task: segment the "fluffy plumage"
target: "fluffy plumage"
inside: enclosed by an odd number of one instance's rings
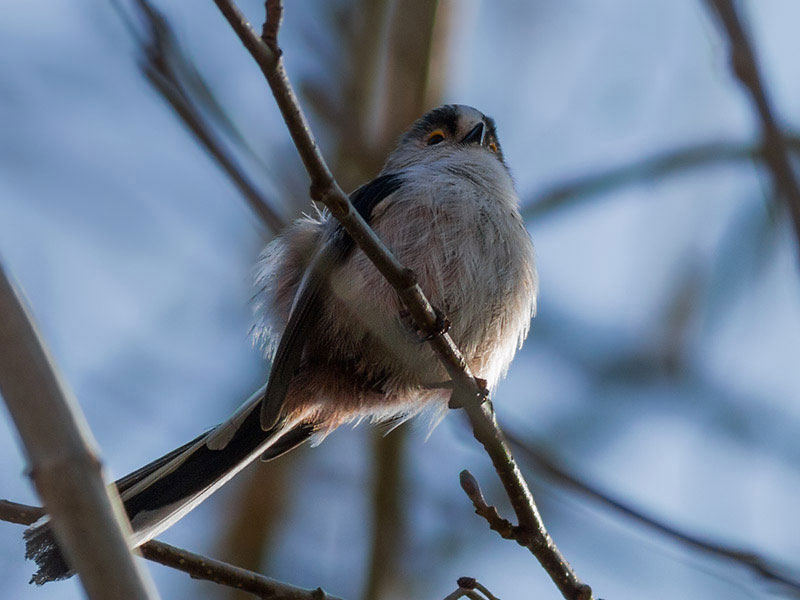
[[[471,107],[449,105],[430,112],[413,125],[388,160],[377,183],[388,178],[397,183],[388,194],[371,194],[368,210],[357,207],[398,259],[417,273],[423,291],[452,321],[451,335],[467,359],[474,374],[486,379],[491,390],[505,371],[528,330],[535,307],[537,284],[533,248],[518,211],[518,198],[499,149],[493,122]],[[346,422],[368,417],[374,420],[401,419],[428,409],[444,410],[450,392],[426,389],[448,376],[428,345],[420,344],[393,290],[361,251],[351,246],[342,256],[335,241],[342,228],[326,213],[302,219],[267,247],[260,262],[258,302],[261,318],[256,327],[257,336],[280,364],[287,354],[294,353],[294,378],[277,400],[269,398],[285,423],[314,422],[323,434]],[[308,311],[303,324],[312,332],[294,347],[276,348],[290,313],[296,314],[305,307]],[[312,277],[325,293],[314,295],[296,293],[310,261],[326,260],[322,272]],[[461,142],[477,126],[486,129],[478,144]],[[441,131],[445,140],[430,145],[429,135]]]
[[[428,344],[422,344],[395,293],[335,220],[323,212],[298,220],[265,248],[258,265],[255,336],[273,362],[268,385],[248,400],[232,417],[200,437],[116,482],[135,533],[133,544],[141,544],[169,527],[259,455],[269,460],[316,436],[318,440],[343,423],[367,419],[396,423],[426,410],[442,415],[448,400],[447,375]],[[399,260],[416,272],[425,295],[453,322],[450,332],[474,374],[486,380],[490,391],[504,374],[527,333],[536,305],[537,279],[532,245],[518,210],[518,199],[496,136],[494,122],[472,107],[449,105],[431,111],[416,122],[401,139],[379,177],[354,192],[350,200]],[[33,581],[40,583],[70,575],[45,519],[26,530],[27,554],[41,566]]]

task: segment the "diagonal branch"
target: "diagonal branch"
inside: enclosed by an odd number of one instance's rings
[[[21,297],[14,288],[0,265],[0,390],[22,441],[33,482],[51,517],[53,530],[71,566],[78,572],[87,596],[93,600],[119,598],[146,600],[159,597],[147,572],[137,567],[127,543],[130,528],[115,490],[106,488],[90,431],[77,404],[61,383]]]
[[[705,0],[710,8],[715,11],[728,37],[731,67],[735,75],[748,90],[761,122],[761,128],[764,141],[764,158],[771,172],[775,187],[785,199],[791,215],[798,241],[798,249],[800,253],[800,185],[792,166],[785,139],[779,127],[757,64],[755,54],[732,0]]]
[[[414,273],[400,264],[356,211],[333,177],[314,139],[283,66],[282,52],[277,42],[282,7],[279,0],[267,0],[268,19],[264,26],[264,36],[260,38],[232,0],[213,0],[261,69],[271,89],[294,143],[311,179],[311,197],[326,206],[398,294],[420,331],[430,339],[430,343],[453,381],[455,405],[464,407],[472,426],[474,435],[488,453],[508,496],[521,527],[530,537],[532,543],[528,546],[565,597],[571,599],[588,599],[592,597],[591,589],[581,582],[551,539],[542,521],[527,484],[521,474],[496,423],[490,403],[482,402],[485,390],[472,375],[462,354],[448,335],[439,331],[437,314],[418,284]]]
[[[780,584],[796,596],[800,597],[800,581],[786,574],[772,562],[752,551],[720,544],[679,528],[663,520],[648,514],[633,506],[630,502],[615,497],[564,468],[542,448],[511,433],[507,433],[508,440],[527,461],[560,485],[610,508],[650,528],[691,548],[740,565],[750,570],[763,579]]]
[[[340,598],[326,594],[322,589],[308,590],[292,586],[284,583],[238,567],[184,550],[156,540],[151,540],[140,547],[142,554],[146,559],[189,574],[192,578],[204,580],[248,592],[267,600],[341,600]],[[0,520],[25,525],[29,525],[37,520],[44,514],[43,509],[0,499]]]

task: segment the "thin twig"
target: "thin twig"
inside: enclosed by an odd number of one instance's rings
[[[523,440],[513,433],[506,433],[508,440],[514,447],[529,463],[559,484],[612,509],[687,546],[719,558],[731,561],[750,570],[763,579],[780,584],[788,589],[796,596],[800,597],[800,581],[786,574],[772,562],[752,551],[723,545],[680,529],[635,507],[630,503],[618,498],[564,468],[543,449],[530,441]]]
[[[471,600],[485,600],[485,598],[475,591],[459,587],[455,590],[446,596],[443,600],[457,600],[465,597]]]
[[[327,594],[322,589],[310,590],[302,589],[223,562],[184,550],[156,540],[151,540],[140,547],[141,553],[146,559],[189,574],[192,578],[210,581],[225,586],[251,593],[267,600],[341,600],[340,598]],[[0,520],[25,525],[33,523],[45,513],[41,508],[17,503],[6,500],[0,500]]]
[[[437,314],[418,284],[416,274],[399,263],[355,210],[333,177],[313,137],[284,68],[277,40],[279,20],[265,24],[266,38],[260,38],[232,0],[213,0],[259,66],[268,82],[294,143],[311,179],[311,198],[326,206],[397,293],[423,335],[430,336],[430,342],[455,384],[453,395],[456,405],[464,407],[472,426],[474,435],[487,451],[500,478],[519,521],[519,526],[531,537],[528,546],[567,599],[588,599],[592,597],[591,589],[580,581],[547,533],[529,489],[520,472],[496,423],[490,403],[483,401],[484,389],[472,375],[463,356],[448,334],[439,334]],[[282,13],[280,0],[267,0],[267,12],[270,16]]]
[[[569,207],[591,196],[640,181],[653,179],[682,171],[730,162],[763,159],[765,155],[765,148],[761,142],[754,144],[739,144],[732,142],[703,142],[685,147],[666,151],[628,164],[578,176],[564,181],[547,185],[523,202],[522,214],[525,219],[536,219],[551,213],[556,209]],[[795,153],[800,153],[800,136],[793,134],[785,136],[785,141],[790,150]]]
[[[486,597],[486,600],[499,600],[499,598],[495,597],[491,592],[476,579],[471,577],[461,577],[456,581],[460,588],[472,590],[472,589],[476,589]]]
[[[495,596],[484,586],[476,580],[474,582],[475,588],[479,591],[485,596],[487,600],[501,600]]]
[[[141,547],[142,555],[147,559],[188,573],[192,578],[210,581],[257,595],[266,600],[341,600],[340,598],[327,594],[320,588],[309,590],[292,586],[282,582],[230,564],[181,549],[153,539]]]
[[[732,0],[706,0],[710,8],[716,12],[728,37],[731,68],[736,76],[747,89],[755,106],[760,121],[764,144],[764,158],[771,172],[775,187],[783,196],[789,209],[793,222],[800,252],[800,185],[792,166],[784,137],[779,127],[757,64],[755,54]]]
[[[469,577],[460,577],[457,582],[458,588],[448,595],[442,600],[457,600],[464,597],[470,598],[470,600],[499,600],[484,586],[479,583],[475,578]]]
[[[33,482],[47,509],[57,540],[71,566],[77,571],[88,597],[94,600],[107,598],[154,599],[159,597],[148,573],[136,565],[126,542],[131,529],[114,488],[106,488],[102,475],[102,470],[89,429],[77,403],[63,387],[21,297],[14,288],[0,264],[0,390],[23,443]]]

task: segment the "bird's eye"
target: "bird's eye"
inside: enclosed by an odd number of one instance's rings
[[[443,131],[439,129],[432,131],[427,137],[426,140],[427,145],[435,145],[440,143],[445,140],[445,137]]]
[[[496,153],[498,149],[497,144],[494,142],[490,142],[488,145],[489,150],[494,153]]]

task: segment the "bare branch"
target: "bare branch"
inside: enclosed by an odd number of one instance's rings
[[[792,166],[785,139],[779,127],[760,73],[753,49],[732,0],[705,0],[710,8],[715,11],[728,36],[731,67],[736,76],[747,89],[754,104],[760,120],[764,144],[764,158],[771,172],[775,188],[783,195],[790,212],[798,241],[798,252],[800,252],[800,185]]]
[[[20,296],[14,289],[0,264],[0,389],[23,442],[33,482],[51,517],[54,532],[71,566],[78,572],[87,595],[93,599],[113,598],[152,599],[159,597],[147,572],[136,565],[127,543],[130,527],[115,489],[105,487],[100,463],[88,427],[78,405],[62,385]]]
[[[202,579],[257,595],[266,600],[341,600],[340,598],[327,594],[320,588],[309,590],[292,586],[248,570],[178,548],[165,543],[154,540],[144,544],[141,548],[142,555],[147,559],[187,573],[194,579]]]
[[[267,80],[292,138],[311,180],[311,197],[325,205],[395,290],[423,335],[430,336],[430,342],[454,382],[455,405],[464,407],[472,425],[474,435],[487,451],[502,482],[522,528],[530,537],[529,547],[566,599],[588,599],[592,597],[591,589],[580,581],[549,536],[539,514],[529,489],[520,472],[496,423],[490,403],[483,402],[484,388],[471,374],[463,356],[448,335],[439,331],[437,314],[417,283],[415,274],[400,264],[355,210],[333,177],[313,137],[284,68],[277,40],[279,22],[265,23],[266,39],[260,38],[232,0],[214,0],[219,9],[258,64]],[[267,15],[280,14],[280,1],[268,0]]]
[[[507,438],[517,451],[536,468],[559,484],[612,509],[691,548],[737,564],[746,568],[766,580],[780,584],[789,590],[796,596],[800,597],[800,580],[791,577],[770,561],[752,551],[719,544],[681,529],[634,507],[631,503],[615,497],[572,473],[548,455],[544,449],[511,433],[507,433]]]
[[[298,588],[241,568],[187,551],[153,539],[140,547],[142,554],[146,559],[189,574],[192,578],[205,580],[254,594],[266,600],[341,600],[340,598],[326,594],[322,589],[310,590]],[[25,525],[33,523],[43,515],[44,511],[40,508],[0,499],[0,520]]]
[[[523,217],[527,219],[539,218],[552,212],[556,209],[571,206],[588,197],[640,181],[653,179],[686,170],[720,164],[727,162],[757,160],[764,159],[765,149],[762,143],[752,144],[739,144],[732,142],[704,142],[672,150],[665,151],[629,164],[579,176],[560,182],[548,185],[528,198],[523,204]],[[800,136],[794,134],[785,136],[785,141],[789,149],[795,153],[800,153]]]

